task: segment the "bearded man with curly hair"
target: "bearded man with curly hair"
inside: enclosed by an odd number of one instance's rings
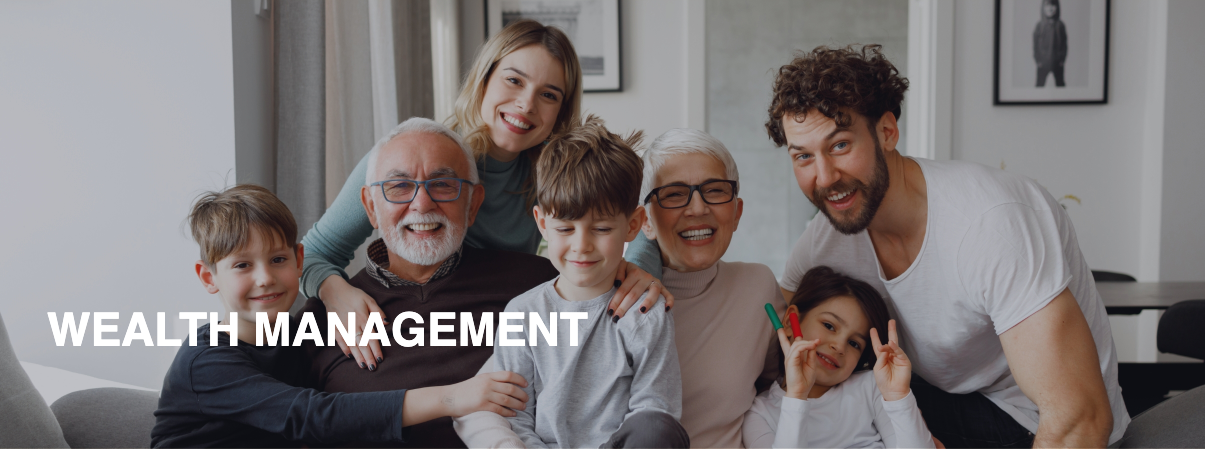
[[[899,154],[901,104],[909,84],[876,45],[839,48],[817,47],[778,69],[765,129],[778,147],[784,146],[800,189],[826,218],[813,220],[795,246],[779,286],[791,298],[805,272],[823,264],[870,283],[883,294],[897,323],[902,347],[910,357],[914,374],[912,392],[934,436],[949,447],[1019,447],[1024,446],[1103,447],[1120,439],[1130,421],[1117,382],[1117,358],[1109,321],[1067,214],[1044,188],[1028,178],[970,162],[926,160]]]

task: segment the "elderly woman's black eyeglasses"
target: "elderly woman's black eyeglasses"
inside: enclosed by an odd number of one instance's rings
[[[708,204],[722,204],[730,202],[736,197],[738,190],[738,182],[730,180],[713,180],[697,185],[672,184],[653,189],[644,199],[644,203],[648,203],[655,198],[659,206],[666,209],[675,209],[687,206],[694,196],[694,192],[698,191],[703,201]]]

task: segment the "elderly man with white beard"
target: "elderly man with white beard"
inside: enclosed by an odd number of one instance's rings
[[[428,318],[432,312],[453,312],[456,319],[441,320],[441,326],[459,330],[462,311],[472,313],[475,327],[480,325],[484,312],[493,312],[495,330],[498,317],[512,298],[555,277],[558,273],[547,259],[529,254],[472,248],[461,244],[485,196],[469,149],[456,133],[429,119],[412,118],[401,124],[373,147],[361,198],[370,221],[383,237],[369,244],[367,266],[348,281],[374,298],[388,321],[407,310]],[[388,345],[381,344],[384,357],[369,361],[364,370],[335,346],[310,347],[312,386],[327,392],[356,392],[407,389],[407,408],[419,400],[432,419],[408,428],[406,447],[465,447],[452,428],[451,418],[486,408],[506,416],[512,409],[524,407],[526,396],[519,387],[527,384],[520,376],[505,372],[474,375],[493,352],[490,346],[436,346],[429,344],[403,348],[390,334]],[[319,298],[310,298],[302,312],[314,312],[320,330],[326,331],[326,310]],[[426,325],[407,321],[404,326],[426,331]]]

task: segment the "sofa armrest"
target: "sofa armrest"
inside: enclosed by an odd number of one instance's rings
[[[1205,385],[1175,396],[1134,417],[1118,446],[1122,448],[1187,447],[1199,447],[1205,440]]]
[[[155,423],[154,413],[158,405],[158,393],[122,388],[96,388],[73,392],[58,399],[50,407],[58,421],[66,441],[71,447],[108,448],[118,447],[131,448],[150,448],[151,431]]]

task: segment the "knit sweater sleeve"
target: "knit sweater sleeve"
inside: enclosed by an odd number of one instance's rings
[[[338,275],[347,280],[348,276],[344,269],[354,256],[354,252],[372,233],[374,229],[360,200],[361,187],[365,184],[368,156],[367,154],[356,166],[344,184],[334,202],[303,238],[302,243],[305,248],[305,257],[301,283],[301,291],[305,296],[317,298],[319,288],[329,276]]]
[[[647,239],[642,232],[628,245],[624,256],[627,261],[635,264],[643,270],[650,274],[660,282],[662,279],[662,265],[660,249],[656,241]]]
[[[403,441],[402,410],[406,390],[363,393],[327,393],[308,388],[293,386],[280,381],[260,370],[253,360],[240,351],[214,346],[203,352],[193,360],[189,367],[189,383],[200,412],[211,418],[233,421],[279,435],[287,439],[312,443],[331,443],[348,441],[399,442]]]

